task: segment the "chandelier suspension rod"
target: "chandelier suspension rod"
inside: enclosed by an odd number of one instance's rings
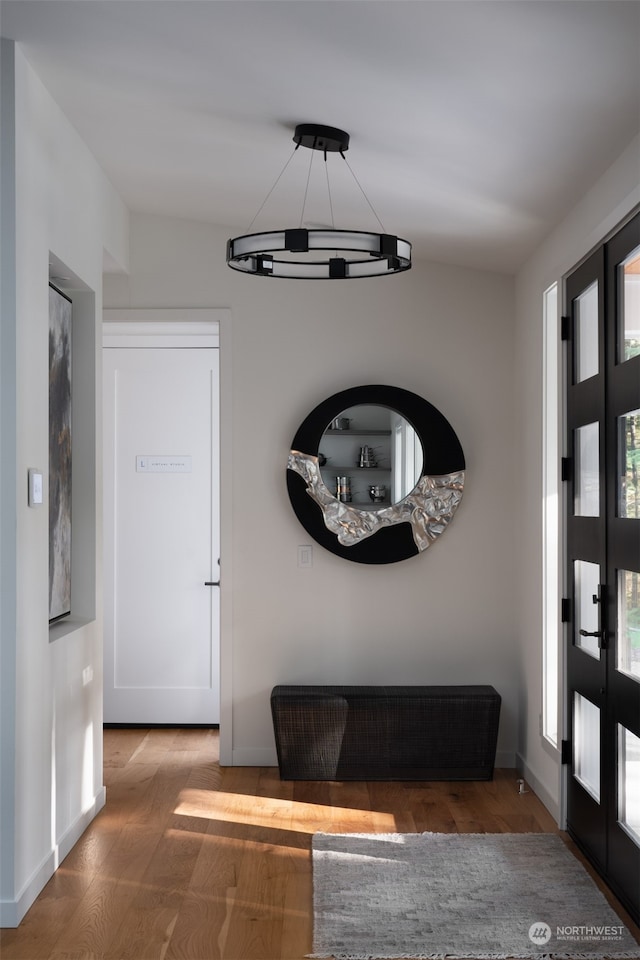
[[[344,154],[340,151],[341,155],[347,166],[353,178],[360,190],[381,228],[383,233],[386,232],[385,228],[376,211],[363,188]]]
[[[304,215],[306,204],[309,186],[314,155],[314,151],[312,149],[311,153],[310,160],[305,189],[301,214],[300,218],[299,227],[302,228],[304,219]]]
[[[298,148],[299,144],[297,144],[276,179],[253,218],[246,229],[245,233],[249,233],[259,215],[263,209],[286,170],[294,155]]]
[[[332,229],[335,229],[335,223],[333,209],[332,198],[330,186],[329,171],[327,161],[327,155],[325,150],[324,156],[325,162],[325,170],[326,176],[328,197],[331,219],[331,225]]]

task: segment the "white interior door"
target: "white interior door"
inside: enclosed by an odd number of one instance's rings
[[[219,349],[143,348],[104,348],[105,571],[104,721],[114,723],[219,724],[219,587],[204,583],[219,581]]]

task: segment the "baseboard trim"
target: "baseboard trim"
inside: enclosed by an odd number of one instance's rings
[[[232,750],[232,766],[243,766],[274,767],[278,765],[277,756],[275,748],[237,748]]]
[[[28,910],[51,877],[54,873],[56,868],[56,850],[50,850],[20,892],[15,900],[0,900],[0,928],[14,928],[18,926]]]
[[[89,809],[81,814],[59,839],[56,850],[56,869],[65,858],[80,838],[91,822],[105,805],[106,801],[106,788],[102,786],[94,799],[93,803]]]
[[[557,824],[561,824],[561,816],[559,803],[553,797],[527,764],[521,754],[517,752],[516,757],[516,768],[522,775],[533,791],[550,813]]]
[[[237,748],[232,751],[231,766],[238,766],[274,767],[278,765],[276,748]],[[501,751],[496,754],[495,767],[500,768],[517,768],[516,754],[512,751]]]
[[[219,729],[219,723],[148,723],[128,722],[105,722],[103,724],[103,729]]]
[[[106,802],[106,788],[102,786],[90,807],[76,818],[59,839],[55,847],[49,851],[20,891],[14,900],[0,900],[0,928],[14,928],[18,926],[46,884],[51,878],[60,864],[68,854]]]

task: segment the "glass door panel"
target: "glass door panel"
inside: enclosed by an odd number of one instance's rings
[[[599,425],[596,421],[577,428],[574,433],[575,482],[574,491],[574,512],[576,516],[583,516],[596,517],[600,515],[599,458]]]
[[[600,803],[600,709],[582,695],[576,692],[574,696],[574,705],[573,728],[574,733],[573,748],[573,770],[575,778],[597,803]]]
[[[594,658],[600,659],[600,645],[599,641],[600,625],[600,586],[601,578],[600,565],[577,559],[574,563],[574,592],[576,609],[575,622],[575,645]]]
[[[618,267],[620,326],[619,359],[622,363],[640,354],[640,247],[637,247]]]
[[[619,784],[618,795],[618,818],[619,822],[637,845],[640,846],[640,739],[622,725],[618,725]]]
[[[618,570],[618,593],[617,632],[618,644],[617,669],[636,680],[640,681],[640,573],[626,570]]]
[[[575,335],[575,382],[580,382],[596,375],[599,369],[598,354],[599,334],[598,319],[598,284],[596,280],[590,285],[574,300]]]
[[[634,410],[618,418],[618,436],[620,455],[620,473],[618,487],[618,517],[640,519],[640,410]]]

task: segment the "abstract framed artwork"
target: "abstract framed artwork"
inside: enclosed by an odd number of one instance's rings
[[[71,392],[72,382],[72,301],[51,284],[49,290],[49,624],[71,614],[71,548],[72,438],[71,434],[72,420]]]

